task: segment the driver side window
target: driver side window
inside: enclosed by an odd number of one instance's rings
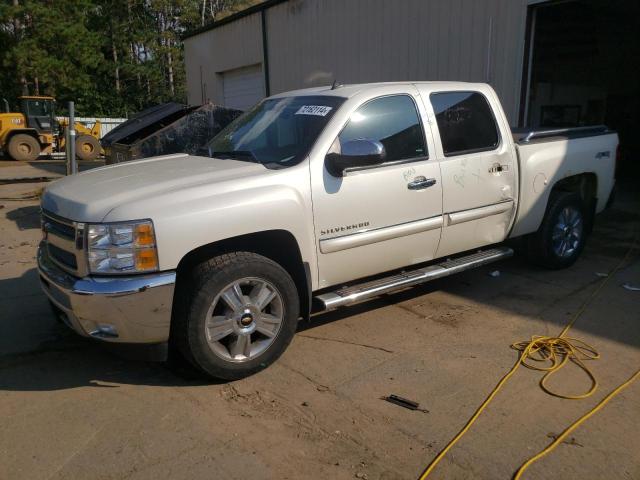
[[[378,98],[370,101],[359,107],[351,116],[349,121],[338,137],[341,145],[353,140],[364,139],[379,141],[384,147],[386,151],[386,163],[414,159],[425,159],[428,155],[423,130],[414,101],[407,95],[394,95]]]

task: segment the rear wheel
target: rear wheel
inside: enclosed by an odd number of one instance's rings
[[[98,140],[94,137],[90,135],[82,135],[76,139],[76,156],[81,160],[87,161],[94,160],[99,157],[100,151],[100,144]]]
[[[570,192],[559,192],[552,193],[547,210],[540,229],[528,239],[528,251],[529,257],[533,262],[550,269],[559,269],[571,266],[577,259],[585,246],[587,231],[585,222],[586,216],[586,210],[581,198],[578,194]]]
[[[8,152],[11,158],[18,161],[32,161],[38,158],[41,152],[39,143],[37,139],[27,134],[15,134],[10,140],[8,146]]]
[[[299,313],[299,299],[295,285],[289,274],[278,264],[262,256],[247,252],[237,252],[218,256],[197,266],[192,273],[190,281],[181,295],[183,304],[175,313],[173,335],[179,349],[193,364],[211,376],[229,380],[245,377],[265,368],[276,360],[284,351],[290,342],[296,330]]]

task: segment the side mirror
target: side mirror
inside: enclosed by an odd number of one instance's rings
[[[330,174],[336,177],[340,177],[344,176],[344,171],[351,168],[365,167],[382,164],[386,157],[386,152],[384,146],[378,141],[367,139],[356,139],[344,143],[341,147],[341,153],[328,153],[325,160],[325,165]]]

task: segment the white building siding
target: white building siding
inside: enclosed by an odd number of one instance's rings
[[[272,94],[292,89],[329,84],[335,79],[342,83],[409,80],[454,80],[488,82],[496,89],[512,123],[516,123],[519,105],[527,0],[289,0],[266,9],[266,16],[270,90]],[[263,62],[260,12],[188,39],[186,45],[187,73],[190,102],[200,98],[198,63],[207,57],[210,63],[238,67]],[[215,67],[218,73],[228,68]],[[215,101],[217,93],[208,95]]]

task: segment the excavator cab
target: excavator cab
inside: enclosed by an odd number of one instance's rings
[[[45,134],[51,134],[57,130],[57,124],[54,113],[55,98],[47,96],[24,96],[17,98],[20,102],[20,110],[24,115],[28,128],[34,128],[40,135]]]

